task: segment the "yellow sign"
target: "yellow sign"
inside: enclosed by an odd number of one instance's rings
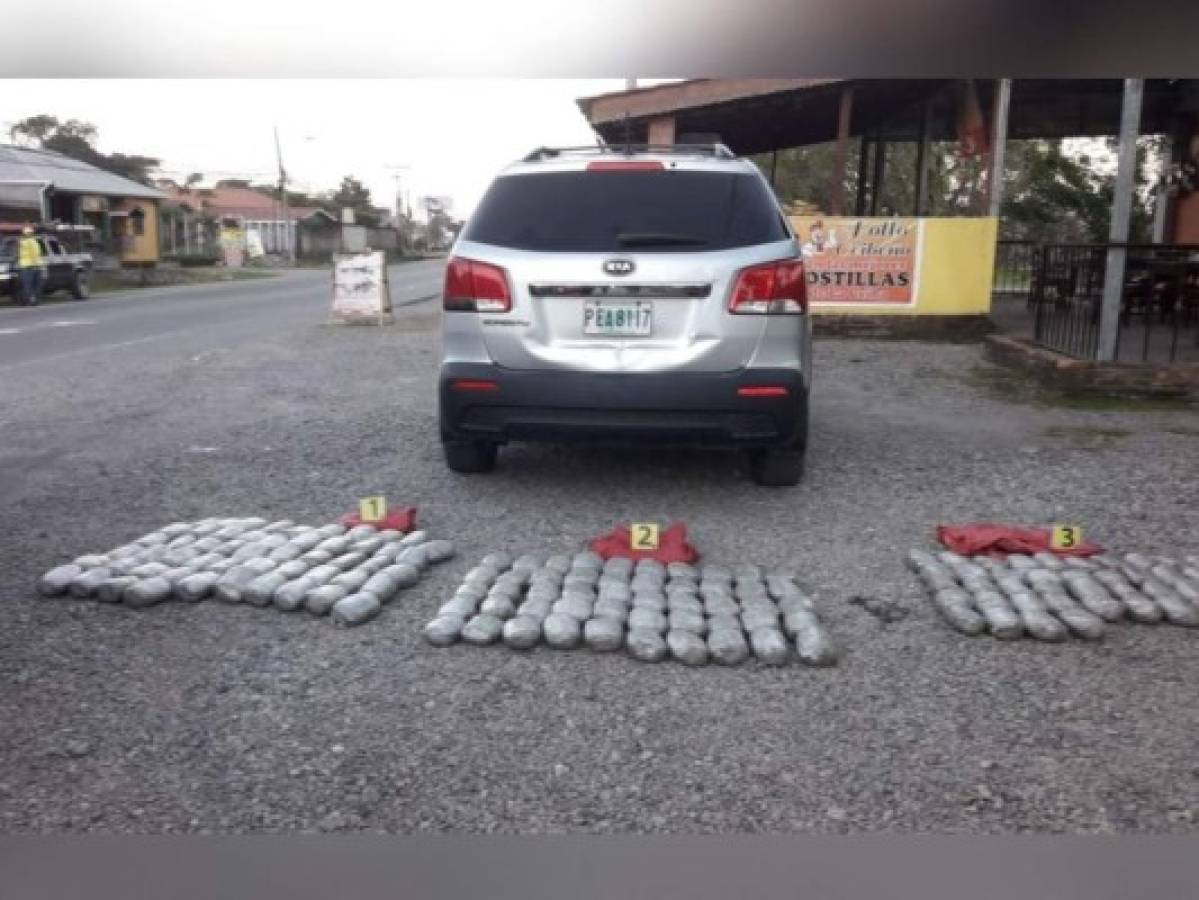
[[[1082,542],[1082,527],[1071,525],[1054,525],[1051,532],[1051,548],[1057,550],[1068,550],[1078,547]]]
[[[361,499],[359,503],[359,518],[363,523],[379,522],[387,516],[387,504],[384,496],[374,496]]]
[[[653,551],[659,548],[659,525],[652,523],[632,523],[631,528],[631,536],[630,543],[631,549],[639,551]]]

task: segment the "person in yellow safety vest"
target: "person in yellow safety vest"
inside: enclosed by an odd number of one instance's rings
[[[23,228],[22,235],[18,242],[18,253],[17,266],[22,298],[26,305],[37,305],[43,262],[42,252],[34,234],[33,228],[27,225]]]

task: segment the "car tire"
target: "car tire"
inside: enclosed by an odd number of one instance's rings
[[[498,445],[483,441],[465,441],[447,440],[442,443],[448,469],[460,473],[482,473],[491,471],[495,467],[498,454]]]
[[[87,273],[77,272],[73,277],[70,289],[72,297],[76,300],[85,300],[89,298],[90,294],[90,279]]]
[[[751,477],[755,483],[764,486],[796,486],[801,480],[804,472],[805,456],[805,448],[801,447],[767,448],[757,449],[749,452],[749,468]]]

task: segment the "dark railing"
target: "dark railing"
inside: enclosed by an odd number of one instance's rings
[[[1033,338],[1042,345],[1077,358],[1097,359],[1100,312],[1108,251],[1114,244],[1041,244],[1019,241],[1000,241],[997,253],[994,289],[996,297],[1025,298],[1033,316]],[[1117,361],[1125,362],[1175,363],[1199,361],[1199,245],[1128,245],[1117,335]]]

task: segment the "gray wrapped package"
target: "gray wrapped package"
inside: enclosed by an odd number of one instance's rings
[[[464,619],[471,617],[479,611],[479,603],[471,598],[463,597],[455,597],[443,604],[438,610],[437,616],[457,616]]]
[[[335,603],[330,612],[331,621],[338,627],[350,627],[362,624],[376,617],[382,609],[382,605],[378,598],[368,593],[356,593],[343,598]]]
[[[503,551],[498,551],[485,555],[481,561],[480,565],[492,567],[498,571],[503,571],[509,569],[514,561],[511,555]]]
[[[276,568],[274,572],[288,580],[298,577],[308,571],[312,566],[307,562],[300,559],[295,559],[283,563]]]
[[[370,557],[361,564],[357,569],[373,576],[385,568],[391,563],[391,559],[384,555],[377,554]]]
[[[705,564],[700,568],[701,579],[714,582],[721,581],[728,583],[732,581],[734,576],[732,571],[728,568],[724,566],[712,564]]]
[[[1094,579],[1100,583],[1124,605],[1130,617],[1138,623],[1151,624],[1160,623],[1164,616],[1160,607],[1131,584],[1120,571],[1112,569],[1098,569],[1093,574]]]
[[[1150,574],[1158,580],[1172,589],[1183,599],[1192,604],[1199,604],[1199,591],[1194,588],[1186,578],[1181,575],[1178,571],[1167,565],[1157,564],[1150,570]]]
[[[668,602],[659,595],[640,594],[634,596],[631,606],[631,610],[643,610],[649,612],[665,614],[668,608]]]
[[[739,616],[740,612],[740,607],[734,600],[719,597],[710,599],[704,601],[704,607],[706,612],[710,617],[719,616]]]
[[[256,572],[243,563],[234,567],[219,577],[214,589],[214,595],[218,600],[228,603],[242,603],[245,588],[262,573]]]
[[[327,584],[310,589],[304,596],[303,603],[304,608],[313,615],[327,615],[336,603],[350,594],[350,590],[340,586]]]
[[[276,608],[286,612],[294,611],[300,608],[304,603],[307,593],[311,590],[322,585],[312,579],[311,575],[305,575],[284,585],[276,591],[272,599],[273,604]]]
[[[302,561],[314,566],[326,564],[330,562],[334,557],[334,555],[325,550],[317,549],[313,549],[302,554],[297,561]]]
[[[756,630],[766,628],[779,628],[779,614],[776,608],[768,612],[760,607],[755,607],[741,613],[742,628],[749,634]]]
[[[552,605],[550,601],[546,600],[525,600],[517,609],[517,615],[533,618],[540,622],[544,620],[552,612]]]
[[[378,533],[378,529],[373,525],[364,523],[349,528],[345,535],[351,542],[355,542],[367,538],[374,536]]]
[[[362,553],[369,556],[381,549],[385,544],[385,539],[376,534],[369,537],[352,541],[350,545],[349,552],[355,552]]]
[[[1144,579],[1141,585],[1141,591],[1152,600],[1162,611],[1167,621],[1171,624],[1187,627],[1199,627],[1199,611],[1175,592],[1171,587],[1151,576]]]
[[[707,644],[712,660],[722,665],[735,665],[741,663],[748,657],[750,650],[742,631],[739,627],[737,630],[727,629],[711,630],[707,637]]]
[[[659,633],[665,633],[668,626],[666,616],[661,613],[635,605],[629,615],[628,622],[630,630],[636,630],[655,631]]]
[[[666,568],[667,574],[672,578],[683,577],[698,580],[701,575],[700,570],[693,565],[683,562],[670,562]]]
[[[578,645],[581,634],[581,624],[579,620],[571,616],[555,612],[550,614],[542,624],[542,630],[547,644],[556,649],[571,649]]]
[[[433,646],[442,647],[448,646],[456,642],[461,635],[465,622],[461,617],[453,616],[439,616],[425,625],[424,634],[427,641]]]
[[[612,599],[626,602],[630,602],[632,598],[632,592],[627,584],[608,584],[599,586],[598,599]]]
[[[958,588],[949,588],[937,591],[931,596],[934,606],[946,621],[958,631],[969,636],[975,636],[983,633],[987,626],[986,620],[974,607],[969,594]]]
[[[540,570],[543,565],[542,559],[536,555],[532,554],[524,554],[517,558],[511,566],[512,570],[535,572]]]
[[[815,612],[815,607],[812,600],[806,596],[801,597],[786,597],[779,601],[778,606],[779,612],[784,616],[796,610],[807,610]]]
[[[497,596],[489,596],[481,603],[480,612],[498,619],[505,620],[515,617],[516,611],[515,605],[509,596],[501,595]]]
[[[159,576],[145,579],[141,579],[127,586],[122,593],[122,600],[126,605],[136,608],[142,608],[157,604],[169,598],[171,594],[171,584]]]
[[[292,579],[278,572],[271,572],[258,576],[248,583],[241,593],[241,599],[245,602],[255,606],[266,606],[270,604],[275,591]]]
[[[783,632],[776,627],[769,627],[756,629],[750,632],[750,643],[754,656],[766,665],[781,666],[788,662],[790,655],[790,647]]]
[[[727,614],[710,615],[707,621],[708,631],[724,630],[741,631],[742,629],[739,614],[725,615]]]
[[[520,650],[530,649],[540,642],[542,631],[542,625],[540,621],[531,617],[517,616],[505,622],[502,629],[502,638],[505,645],[513,649]]]
[[[169,567],[161,563],[155,562],[148,562],[140,565],[133,569],[128,573],[139,578],[149,578],[158,576],[167,571]]]
[[[134,576],[113,576],[104,580],[97,588],[95,595],[100,602],[116,603],[121,602],[124,590],[139,580]]]
[[[576,572],[572,572],[565,577],[563,581],[563,588],[580,588],[590,590],[594,590],[598,581],[598,577],[593,577],[592,574],[584,574]]]
[[[329,537],[320,542],[314,549],[320,550],[328,553],[335,557],[346,552],[351,544],[351,540],[343,535],[341,536]]]
[[[68,586],[68,591],[71,596],[77,598],[86,598],[92,596],[98,589],[101,583],[115,574],[107,567],[95,567],[82,572],[71,580]]]
[[[424,543],[429,539],[427,530],[417,529],[403,536],[399,541],[400,545],[405,547]]]
[[[630,629],[626,635],[624,644],[629,655],[640,661],[647,662],[658,662],[664,659],[669,651],[663,636],[656,631],[640,629]]]
[[[699,596],[702,601],[706,601],[714,599],[723,599],[730,600],[734,599],[731,587],[723,584],[703,583],[699,589]]]
[[[627,619],[630,609],[630,605],[621,601],[610,598],[602,598],[597,601],[592,609],[592,615],[595,617],[602,617],[615,618],[623,621]]]
[[[1081,606],[1062,588],[1047,587],[1036,592],[1047,609],[1065,625],[1075,636],[1090,640],[1097,640],[1102,638],[1105,632],[1104,621]]]
[[[1126,563],[1139,569],[1148,571],[1153,568],[1154,563],[1148,556],[1137,553],[1125,553],[1122,558]]]
[[[1099,564],[1088,558],[1073,556],[1067,556],[1062,558],[1062,562],[1065,567],[1089,571],[1095,571],[1102,567]]]
[[[215,587],[220,574],[213,572],[202,572],[186,577],[176,585],[173,592],[180,600],[187,602],[198,602],[209,596]]]
[[[412,566],[402,563],[398,563],[389,566],[380,571],[395,580],[398,589],[403,589],[415,585],[420,579],[420,574],[419,570]]]
[[[478,583],[464,582],[455,590],[455,597],[461,597],[475,601],[476,604],[481,602],[487,595],[487,589],[482,585]]]
[[[369,578],[361,588],[362,592],[373,594],[383,603],[389,603],[398,592],[398,585],[389,575],[377,573]]]
[[[1115,622],[1124,618],[1125,606],[1109,593],[1100,581],[1096,580],[1090,573],[1068,568],[1063,574],[1063,583],[1068,591],[1084,608],[1108,622]]]
[[[693,631],[687,630],[669,630],[666,635],[666,644],[672,658],[686,665],[693,666],[699,666],[707,663],[709,654],[707,645],[704,639]]]
[[[426,568],[430,563],[427,550],[427,545],[422,544],[405,548],[395,556],[395,562],[410,565],[420,570]]]
[[[668,616],[668,630],[673,631],[686,631],[701,636],[706,635],[708,628],[707,621],[702,614],[698,615],[691,612],[672,610]]]
[[[581,623],[590,618],[593,612],[593,605],[585,600],[578,597],[565,597],[552,604],[551,614],[568,616]]]
[[[562,555],[553,555],[547,558],[544,568],[557,573],[563,575],[570,571],[571,566],[571,562],[570,558]]]
[[[425,553],[430,563],[437,563],[445,561],[453,557],[455,550],[453,543],[447,540],[433,540],[423,545]]]
[[[331,579],[326,583],[347,588],[352,593],[360,591],[365,583],[371,576],[369,573],[360,569],[354,569],[342,572]]]
[[[676,598],[667,600],[667,611],[672,614],[676,613],[692,615],[701,617],[705,616],[703,604],[696,600],[688,600]]]
[[[307,578],[309,582],[315,585],[321,585],[329,583],[332,579],[343,573],[342,570],[331,563],[327,563],[309,569],[302,577]]]
[[[1009,554],[1006,561],[1009,568],[1015,570],[1025,570],[1029,569],[1040,568],[1039,564],[1030,555],[1020,554]]]
[[[624,642],[624,626],[622,621],[613,617],[601,616],[587,621],[583,628],[583,638],[587,648],[601,652],[610,652],[620,649]]]
[[[589,605],[593,605],[597,598],[595,591],[577,586],[572,586],[562,588],[561,598],[567,600],[575,600],[580,601]]]
[[[1006,593],[1007,598],[1020,617],[1022,625],[1027,633],[1038,640],[1053,642],[1065,640],[1068,636],[1068,632],[1064,624],[1050,614],[1042,602],[1027,588]]]
[[[988,631],[996,638],[1005,640],[1018,639],[1023,635],[1023,626],[1021,620],[1004,595],[995,590],[982,589],[972,593],[973,605],[986,620]]]
[[[763,576],[763,571],[761,567],[755,564],[744,564],[733,568],[733,577],[738,581],[746,581],[761,580]]]
[[[366,554],[355,552],[348,552],[340,555],[331,560],[330,565],[335,566],[344,572],[354,569],[367,559]]]

